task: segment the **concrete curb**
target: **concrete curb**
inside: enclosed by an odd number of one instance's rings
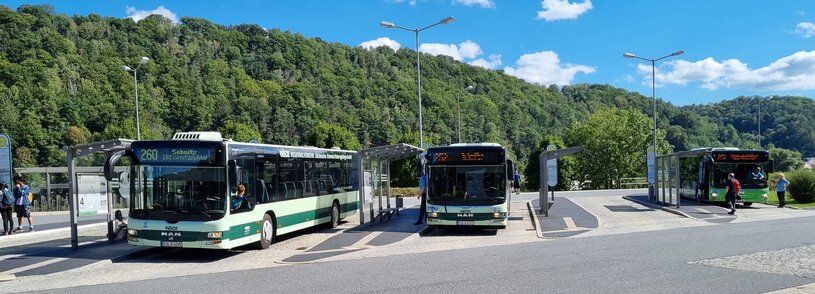
[[[30,243],[25,243],[13,246],[24,246],[29,244],[55,240],[60,238],[52,239],[48,239],[44,240],[38,237],[45,235],[55,234],[62,233],[71,231],[69,226],[64,228],[60,228],[47,230],[20,233],[9,236],[6,236],[0,239],[0,246],[4,246],[5,241],[9,241],[9,242],[18,240],[25,241],[29,241],[27,239],[32,239]],[[97,223],[78,226],[76,230],[81,230],[90,228],[103,227],[107,227],[107,221],[102,223]]]
[[[542,228],[540,227],[540,223],[536,212],[532,204],[532,200],[526,202],[529,212],[530,215],[533,222],[533,227],[535,228],[537,237],[543,239],[545,239],[542,233]]]
[[[696,220],[700,220],[699,219],[689,215],[679,210],[654,204],[652,203],[637,200],[626,195],[627,196],[623,196],[623,198],[629,201],[637,203],[645,206],[650,208],[654,208],[658,209],[674,214],[684,217]]]

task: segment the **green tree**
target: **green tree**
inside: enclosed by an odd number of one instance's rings
[[[246,124],[242,123],[235,122],[229,121],[220,131],[224,137],[240,142],[247,142],[251,140],[258,140],[258,142],[261,142],[261,136],[259,132],[254,128]]]
[[[338,147],[347,150],[357,150],[361,149],[361,145],[357,140],[354,134],[340,126],[324,122],[318,122],[309,136],[309,144],[317,147],[326,148]]]
[[[796,170],[802,167],[804,163],[801,153],[796,151],[782,148],[774,147],[776,146],[772,144],[768,144],[767,149],[769,153],[770,159],[773,160],[775,171],[789,171]]]
[[[578,176],[590,180],[592,188],[616,188],[615,184],[623,177],[643,177],[646,173],[645,147],[651,144],[652,136],[651,122],[647,116],[637,111],[612,108],[605,108],[594,113],[584,122],[577,123],[566,130],[566,142],[571,146],[584,146],[583,150],[575,155],[577,164],[576,169]],[[660,153],[668,153],[671,149],[664,137],[664,133],[659,132],[658,141]]]

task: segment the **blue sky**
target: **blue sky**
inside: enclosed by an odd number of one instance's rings
[[[676,105],[714,102],[742,95],[800,95],[815,98],[815,1],[793,1],[695,0],[673,1],[635,0],[539,0],[529,1],[507,0],[364,0],[326,1],[307,0],[291,1],[185,1],[0,1],[12,9],[22,4],[49,3],[58,13],[83,15],[91,13],[107,16],[140,18],[151,13],[158,13],[177,20],[184,16],[205,18],[222,25],[250,23],[355,46],[365,45],[415,48],[413,32],[379,27],[379,22],[384,20],[409,28],[424,27],[448,16],[456,17],[454,22],[429,29],[420,33],[421,51],[433,54],[445,54],[463,62],[500,70],[530,82],[544,85],[553,84],[599,83],[613,85],[650,96],[651,62],[622,58],[623,53],[630,52],[646,58],[658,58],[679,50],[686,51],[683,55],[665,59],[657,64],[657,96]]]

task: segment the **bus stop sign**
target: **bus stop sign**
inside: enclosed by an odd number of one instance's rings
[[[557,159],[548,159],[547,162],[547,186],[553,187],[557,185],[558,172],[557,163]],[[545,150],[549,151],[553,151],[557,149],[556,145],[550,143]]]
[[[654,184],[655,182],[655,170],[654,166],[655,164],[656,158],[655,154],[653,150],[653,146],[649,146],[647,149],[647,180],[649,184]]]

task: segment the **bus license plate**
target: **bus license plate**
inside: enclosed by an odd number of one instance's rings
[[[470,226],[475,225],[474,221],[457,221],[457,225],[468,226]]]
[[[161,241],[161,247],[182,247],[182,242],[176,241]]]

